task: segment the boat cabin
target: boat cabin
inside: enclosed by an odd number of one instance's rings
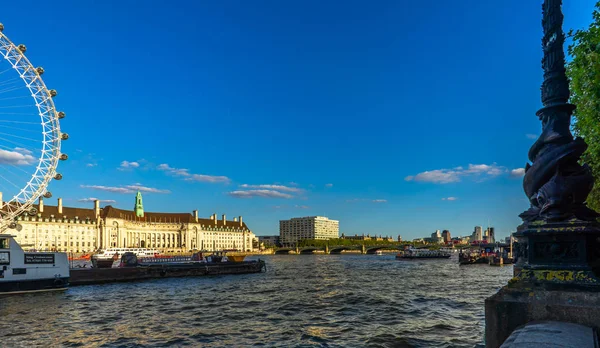
[[[7,234],[0,234],[0,294],[5,293],[12,293],[55,290],[59,289],[63,290],[67,287],[70,274],[67,253],[47,252],[24,252],[22,248],[16,241],[13,235]]]

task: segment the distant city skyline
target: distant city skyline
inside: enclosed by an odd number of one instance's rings
[[[255,235],[278,235],[279,221],[298,216],[326,216],[339,222],[340,233],[401,236],[406,240],[424,237],[437,230],[449,230],[453,236],[469,236],[475,226],[494,226],[497,240],[503,239],[521,223],[518,215],[529,205],[520,185],[529,148],[541,130],[535,111],[541,106],[539,88],[542,80],[540,40],[541,1],[506,1],[502,5],[472,0],[461,2],[350,2],[341,7],[334,3],[234,2],[218,3],[158,1],[146,6],[131,2],[39,2],[24,22],[22,4],[3,3],[4,32],[17,44],[27,44],[27,55],[34,65],[45,67],[44,82],[58,90],[57,108],[68,113],[61,126],[71,137],[62,147],[69,159],[58,167],[65,179],[50,184],[49,190],[71,207],[90,207],[94,198],[121,209],[133,210],[135,191],[144,193],[144,208],[154,212],[190,212],[195,209],[205,219],[213,214],[242,215]],[[573,1],[564,3],[565,29],[586,27],[591,21],[594,2]]]

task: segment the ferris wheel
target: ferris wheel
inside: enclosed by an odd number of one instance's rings
[[[0,191],[4,197],[0,199],[0,233],[8,228],[22,229],[16,221],[18,217],[24,214],[35,215],[39,212],[32,206],[33,202],[41,196],[49,199],[52,195],[46,188],[52,179],[60,180],[63,176],[56,172],[58,161],[67,159],[67,155],[61,153],[61,141],[68,139],[68,134],[60,132],[59,120],[65,117],[65,113],[56,111],[53,98],[57,96],[56,90],[48,89],[42,79],[44,71],[43,67],[34,67],[25,55],[26,49],[25,45],[15,45],[3,34],[4,27],[0,22]]]

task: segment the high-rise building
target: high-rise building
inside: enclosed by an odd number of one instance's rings
[[[475,226],[473,234],[471,239],[474,241],[479,241],[483,240],[482,229],[482,227],[480,226]]]
[[[495,231],[494,227],[488,227],[486,231],[487,238],[487,242],[490,243],[495,243]]]
[[[442,236],[444,243],[448,243],[451,242],[451,235],[449,230],[443,230],[442,235]]]
[[[280,241],[283,246],[293,246],[299,241],[305,239],[326,239],[339,238],[339,221],[335,220],[331,220],[326,217],[316,216],[307,217],[293,218],[289,220],[280,220]]]

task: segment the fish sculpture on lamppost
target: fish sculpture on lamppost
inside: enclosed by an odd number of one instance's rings
[[[566,75],[564,45],[565,36],[562,29],[563,19],[560,0],[544,0],[542,7],[543,14],[542,63],[544,78],[541,89],[543,107],[536,113],[542,124],[542,133],[529,150],[529,159],[532,163],[526,165],[523,186],[531,207],[519,215],[523,221],[514,235],[518,240],[517,261],[513,269],[513,278],[495,294],[485,300],[485,333],[486,347],[499,347],[518,327],[536,321],[556,321],[574,323],[593,328],[600,328],[600,227],[598,221],[599,214],[585,204],[594,183],[594,178],[589,167],[581,162],[581,156],[588,148],[583,138],[574,138],[571,132],[571,117],[576,106],[569,103],[569,81]]]

